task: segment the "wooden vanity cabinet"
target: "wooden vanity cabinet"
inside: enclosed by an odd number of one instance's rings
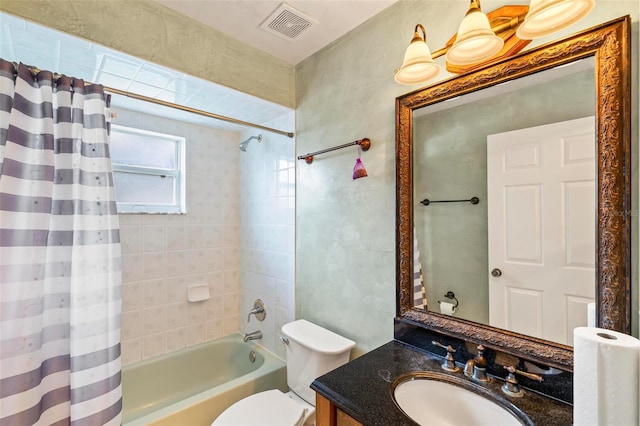
[[[316,394],[316,426],[363,426],[362,424],[338,408],[334,403],[317,393]]]

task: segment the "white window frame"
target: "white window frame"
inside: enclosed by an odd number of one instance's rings
[[[126,133],[151,137],[175,143],[175,169],[168,169],[144,166],[138,166],[119,164],[112,161],[112,168],[113,172],[135,173],[153,176],[170,176],[174,178],[176,183],[176,204],[148,203],[133,203],[116,201],[119,213],[148,213],[181,214],[186,213],[186,139],[183,137],[134,128],[126,126],[111,124],[111,132],[116,131],[120,133]]]

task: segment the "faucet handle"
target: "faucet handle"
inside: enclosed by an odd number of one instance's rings
[[[265,307],[264,306],[264,302],[260,299],[256,299],[254,303],[253,309],[249,312],[247,319],[247,322],[250,322],[250,319],[251,315],[255,315],[257,320],[259,321],[263,321],[265,319],[266,315]]]
[[[515,366],[503,366],[509,373],[506,379],[504,384],[501,388],[504,393],[511,396],[516,397],[521,397],[524,395],[524,391],[521,390],[518,382],[514,374],[518,374],[533,380],[540,382],[544,381],[541,376],[537,374],[522,371],[518,370]]]
[[[456,366],[453,354],[457,351],[450,345],[446,346],[434,340],[432,343],[433,345],[447,350],[447,354],[443,363],[441,366],[444,370],[452,372],[456,372],[460,371],[460,367]]]
[[[538,375],[538,374],[526,372],[519,370],[514,366],[504,366],[504,367],[510,374],[518,374],[533,380],[540,382],[544,381],[543,380],[542,376]]]

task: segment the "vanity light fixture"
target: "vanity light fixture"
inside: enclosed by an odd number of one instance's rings
[[[471,0],[469,8],[464,18],[460,24],[456,39],[454,43],[446,54],[446,61],[451,64],[456,65],[468,65],[478,63],[486,60],[499,53],[504,44],[503,39],[497,36],[493,31],[486,15],[481,11],[480,0]]]
[[[440,66],[435,63],[426,42],[426,35],[424,27],[420,24],[415,27],[413,38],[405,53],[402,66],[396,72],[394,77],[396,82],[400,84],[416,84],[424,82],[436,76],[440,71]],[[422,36],[418,33],[419,28],[422,32]]]
[[[516,35],[518,38],[526,40],[537,38],[549,35],[561,30],[575,23],[587,15],[595,7],[595,0],[531,0],[529,11],[523,23],[517,28]]]

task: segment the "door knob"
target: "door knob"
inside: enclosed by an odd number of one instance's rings
[[[502,274],[501,270],[497,268],[496,268],[491,271],[491,275],[494,277],[500,277]]]

